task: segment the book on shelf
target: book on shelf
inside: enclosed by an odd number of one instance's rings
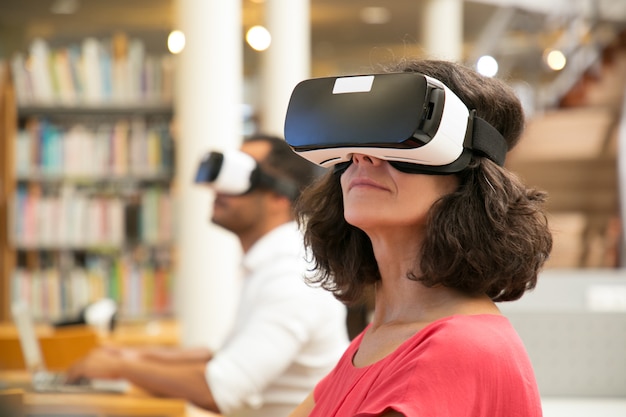
[[[173,239],[173,202],[169,191],[163,187],[153,186],[143,189],[139,193],[139,206],[134,208],[134,203],[118,195],[99,195],[90,190],[81,189],[65,183],[58,194],[46,195],[39,186],[18,186],[11,211],[11,242],[18,248],[46,248],[50,249],[87,248],[118,248],[126,244],[144,243],[150,245],[170,245]],[[137,212],[129,215],[132,208]]]
[[[94,105],[123,104],[150,102],[172,103],[174,83],[174,57],[168,54],[156,55],[147,53],[144,43],[140,39],[128,38],[122,34],[118,34],[111,38],[98,39],[94,37],[87,37],[80,42],[67,46],[51,48],[43,38],[34,39],[27,54],[15,54],[11,60],[11,68],[17,93],[18,104],[22,106],[37,105],[57,105],[74,106],[83,104]]]
[[[54,90],[58,92],[58,96],[59,102],[66,105],[70,105],[78,101],[78,95],[80,91],[79,87],[75,85],[76,77],[72,70],[72,65],[76,65],[79,61],[70,61],[70,48],[60,48],[51,52],[51,70],[53,82],[55,86]]]
[[[15,269],[11,278],[11,297],[16,300],[22,300],[29,304],[37,320],[51,322],[75,316],[88,304],[103,298],[111,298],[119,304],[121,318],[130,320],[171,314],[172,303],[171,296],[171,267],[167,258],[158,253],[153,253],[139,258],[131,256],[114,257],[110,255],[92,253],[85,255],[81,265],[70,261],[66,267],[61,266],[58,260],[47,256],[37,268],[26,268],[22,266]]]
[[[50,53],[48,45],[43,39],[37,38],[32,43],[30,49],[30,71],[26,71],[24,75],[26,78],[30,78],[30,82],[26,85],[32,87],[32,96],[36,102],[44,104],[52,104],[54,100],[54,92],[52,82],[50,75]],[[21,87],[19,84],[17,87]]]
[[[138,179],[147,178],[169,177],[173,171],[172,141],[165,121],[146,121],[145,117],[135,116],[130,119],[122,117],[106,122],[98,122],[95,126],[79,123],[61,126],[41,117],[31,118],[23,128],[19,130],[16,136],[15,157],[15,172],[18,179],[39,178],[83,178],[88,179],[133,177]]]

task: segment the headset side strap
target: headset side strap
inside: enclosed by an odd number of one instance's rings
[[[299,195],[299,188],[294,182],[286,179],[277,178],[266,173],[262,169],[258,168],[256,171],[257,178],[253,183],[252,189],[256,186],[264,186],[288,198],[293,202]]]
[[[500,166],[503,166],[508,148],[506,141],[499,131],[486,121],[483,119],[474,116],[474,112],[473,110],[470,117],[473,119],[472,126],[472,143],[471,148],[475,151],[479,152]]]

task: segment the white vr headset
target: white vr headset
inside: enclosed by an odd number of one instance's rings
[[[500,133],[486,121],[475,116],[450,89],[434,78],[417,73],[394,73],[309,79],[299,83],[292,93],[286,116],[285,127],[285,139],[295,152],[301,156],[323,167],[341,167],[350,162],[354,153],[366,154],[388,161],[400,171],[420,173],[443,174],[458,172],[465,168],[474,153],[484,156],[503,166],[508,144]]]
[[[263,171],[254,158],[248,154],[237,150],[229,150],[224,152],[210,151],[201,161],[196,173],[195,183],[208,185],[217,192],[230,195],[243,195],[257,188],[263,188],[270,189],[293,200],[298,196],[298,186],[289,180],[277,178]]]

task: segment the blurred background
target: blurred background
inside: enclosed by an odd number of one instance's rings
[[[503,306],[529,345],[544,396],[556,398],[589,397],[615,400],[626,398],[626,116],[624,105],[626,86],[626,0],[243,0],[237,3],[199,0],[1,0],[0,11],[0,320],[8,321],[11,299],[28,298],[39,321],[50,322],[74,315],[87,302],[106,296],[119,302],[122,320],[132,323],[180,322],[182,342],[218,344],[226,330],[236,297],[236,285],[225,278],[235,270],[240,252],[232,238],[208,224],[211,195],[192,186],[193,173],[201,156],[210,148],[236,146],[244,135],[259,131],[281,134],[288,95],[297,81],[311,77],[375,72],[383,64],[415,56],[458,60],[512,85],[525,107],[528,125],[522,143],[510,153],[506,164],[529,184],[549,192],[548,208],[555,244],[537,289],[519,301]]]

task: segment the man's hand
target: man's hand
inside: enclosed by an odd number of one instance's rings
[[[121,377],[120,370],[124,365],[125,360],[133,355],[133,351],[110,347],[101,347],[91,351],[87,356],[73,364],[67,371],[68,381],[73,382],[82,378],[116,379]]]
[[[202,408],[219,413],[219,410],[206,380],[205,371],[207,360],[211,355],[207,349],[177,349],[123,348],[109,346],[98,348],[92,351],[83,359],[73,364],[67,371],[70,382],[76,381],[81,378],[114,379],[124,379],[133,385],[146,391],[152,395],[184,399]]]

